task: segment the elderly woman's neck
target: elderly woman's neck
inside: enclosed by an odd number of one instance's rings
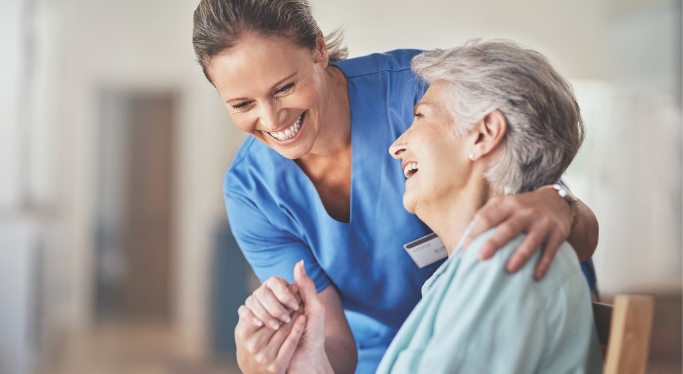
[[[494,190],[484,178],[476,182],[470,183],[463,189],[452,194],[444,199],[430,212],[422,220],[433,229],[443,242],[450,256],[456,249],[467,228],[474,218],[474,216],[480,208],[484,206],[491,198],[499,194]]]

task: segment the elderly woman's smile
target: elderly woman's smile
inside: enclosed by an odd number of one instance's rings
[[[457,195],[471,171],[472,166],[467,157],[468,152],[464,150],[467,137],[458,136],[454,128],[454,118],[447,109],[445,84],[438,81],[431,85],[422,99],[414,108],[414,120],[411,128],[402,135],[390,148],[390,152],[394,157],[402,160],[401,166],[406,177],[404,200],[404,206],[409,212],[414,213],[418,210],[423,210],[431,206],[437,206],[446,195]]]

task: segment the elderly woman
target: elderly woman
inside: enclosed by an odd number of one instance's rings
[[[533,281],[533,262],[527,263],[518,273],[510,274],[503,270],[504,261],[523,242],[524,234],[509,242],[487,262],[476,261],[478,253],[492,231],[479,235],[464,252],[461,244],[478,209],[495,196],[530,191],[558,180],[578,151],[583,138],[583,129],[578,106],[569,85],[540,54],[505,41],[470,42],[459,48],[426,52],[412,59],[412,69],[431,86],[414,110],[415,118],[412,125],[390,148],[391,155],[400,160],[407,177],[403,202],[406,209],[420,218],[443,240],[450,257],[422,287],[423,297],[399,331],[380,364],[378,373],[600,373],[602,367],[592,314],[589,293],[576,254],[566,242],[562,244],[545,278],[539,282]]]
[[[576,154],[583,139],[583,129],[578,106],[569,85],[540,54],[506,41],[474,42],[455,49],[426,52],[412,59],[413,71],[430,86],[415,108],[413,125],[390,147],[391,156],[400,160],[406,177],[403,204],[407,211],[415,214],[440,236],[450,256],[422,287],[423,297],[397,333],[380,364],[377,373],[496,373],[600,373],[602,365],[591,309],[589,289],[584,279],[576,253],[567,242],[562,243],[546,277],[539,282],[533,281],[534,261],[527,262],[518,273],[511,274],[504,270],[504,262],[522,244],[525,234],[506,243],[488,262],[477,261],[483,245],[493,233],[493,229],[477,236],[467,249],[463,250],[464,239],[472,228],[474,214],[495,196],[529,191],[558,180]],[[294,278],[305,307],[296,313],[289,333],[280,332],[279,341],[285,340],[279,356],[286,357],[298,346],[297,353],[310,359],[302,372],[332,373],[331,365],[313,352],[323,350],[324,308],[316,293],[314,281],[308,277],[301,263],[294,267]],[[556,199],[562,199],[565,192],[558,184]]]

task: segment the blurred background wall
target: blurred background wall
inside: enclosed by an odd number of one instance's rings
[[[235,366],[215,359],[228,348],[235,314],[231,300],[243,300],[253,282],[230,236],[222,199],[222,177],[244,136],[234,126],[214,89],[206,82],[194,60],[191,44],[191,18],[198,1],[158,0],[3,0],[0,4],[0,284],[0,373],[161,372],[227,372]],[[673,364],[680,373],[682,234],[681,151],[681,0],[471,1],[311,0],[314,13],[324,33],[342,27],[352,57],[390,49],[450,47],[474,37],[514,39],[545,54],[575,86],[589,133],[585,145],[565,178],[570,186],[597,214],[602,229],[595,258],[600,288],[605,296],[626,292],[654,293],[665,309],[653,347],[660,349],[651,356]],[[653,364],[650,372],[667,369]]]

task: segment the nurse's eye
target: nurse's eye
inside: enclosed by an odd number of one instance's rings
[[[277,89],[275,92],[277,94],[284,93],[291,89],[294,85],[294,83],[291,83],[286,85],[281,88]]]
[[[414,117],[417,118],[421,118],[424,116],[420,113],[416,112],[415,114],[414,112]]]
[[[243,102],[236,105],[233,105],[232,108],[237,110],[246,108],[248,106],[253,102],[250,101],[246,101],[248,102]]]

